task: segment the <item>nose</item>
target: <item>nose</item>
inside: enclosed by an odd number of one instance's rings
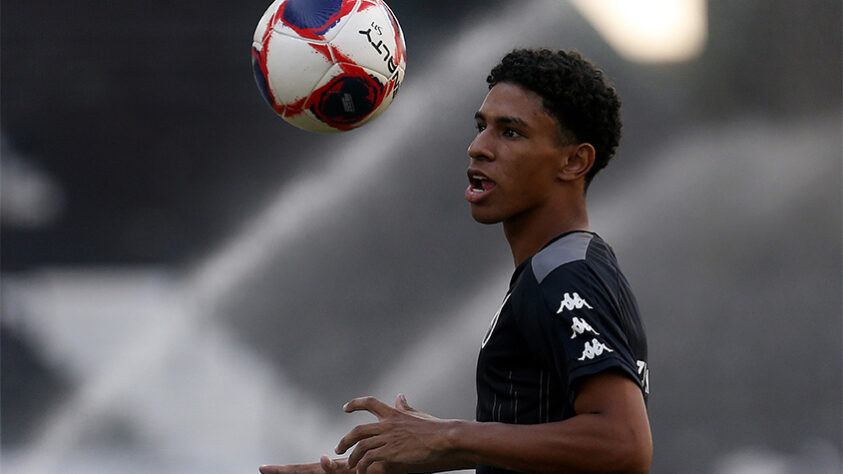
[[[470,158],[477,160],[486,160],[490,161],[494,160],[494,155],[486,133],[487,129],[477,133],[475,137],[468,147],[468,154]]]

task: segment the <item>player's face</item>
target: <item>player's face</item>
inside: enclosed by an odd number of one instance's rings
[[[478,132],[468,149],[470,160],[468,171],[469,184],[465,195],[471,206],[472,217],[480,223],[495,223],[539,213],[545,208],[559,188],[558,172],[565,150],[558,121],[547,113],[538,94],[511,83],[499,83],[492,88],[475,116]]]

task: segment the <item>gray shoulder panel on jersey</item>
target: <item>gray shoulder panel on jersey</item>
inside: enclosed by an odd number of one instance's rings
[[[534,256],[531,263],[533,272],[539,284],[543,281],[544,278],[557,268],[567,263],[579,260],[584,260],[590,243],[594,236],[593,234],[585,232],[574,232],[559,239],[543,249]]]

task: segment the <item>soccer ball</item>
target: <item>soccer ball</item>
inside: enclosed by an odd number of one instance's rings
[[[382,113],[395,98],[404,76],[406,57],[403,33],[393,13],[383,0],[275,0],[260,19],[254,34],[252,49],[252,60],[255,79],[266,101],[285,121],[304,130],[320,132],[348,131],[367,123]]]

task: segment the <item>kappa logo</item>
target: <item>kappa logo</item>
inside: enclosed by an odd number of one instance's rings
[[[595,338],[590,341],[585,343],[585,344],[582,356],[577,360],[582,361],[588,359],[593,359],[600,356],[605,352],[615,352],[604,344],[598,341],[599,340]]]
[[[590,324],[583,319],[576,317],[573,318],[573,323],[571,327],[572,333],[571,340],[582,334],[588,332],[595,335],[599,335],[599,333],[590,326]]]
[[[589,309],[593,309],[588,303],[575,292],[571,294],[565,292],[559,308],[557,311],[557,314],[562,313],[565,309],[569,310],[580,309],[584,307]]]

